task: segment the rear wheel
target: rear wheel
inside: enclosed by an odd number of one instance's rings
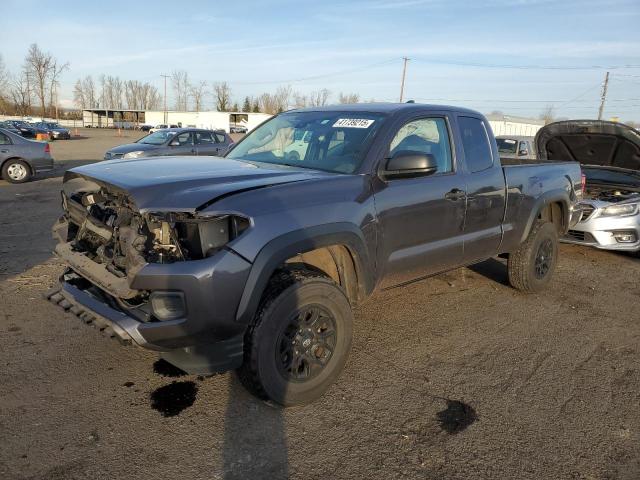
[[[558,234],[555,224],[539,220],[534,225],[528,237],[518,250],[509,254],[508,263],[508,272],[510,284],[515,288],[524,292],[535,293],[545,288],[552,278],[557,263],[558,251]]]
[[[272,279],[262,301],[262,305],[245,337],[245,349],[244,362],[238,373],[243,384],[253,393],[262,399],[269,399],[286,406],[310,403],[321,396],[337,378],[346,363],[352,340],[352,314],[349,302],[341,289],[330,279],[318,273],[304,270],[279,271]]]
[[[11,183],[23,183],[27,181],[31,178],[31,170],[28,164],[24,161],[20,159],[10,159],[3,164],[2,171],[2,178]]]

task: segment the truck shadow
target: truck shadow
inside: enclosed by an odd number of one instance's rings
[[[505,286],[509,286],[508,274],[507,270],[506,261],[500,259],[492,258],[483,262],[468,266],[470,270],[498,283]]]

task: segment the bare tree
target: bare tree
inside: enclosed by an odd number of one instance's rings
[[[320,106],[324,106],[328,104],[328,100],[330,95],[330,91],[326,89],[322,89],[317,91],[311,92],[309,96],[309,102],[310,106],[315,107]]]
[[[229,86],[226,82],[222,82],[214,84],[213,88],[214,100],[216,105],[216,109],[221,112],[228,111],[231,107],[230,103],[231,101],[231,90]]]
[[[308,106],[309,102],[309,101],[308,97],[297,92],[296,91],[293,95],[293,106],[296,108],[304,108]]]
[[[24,116],[31,113],[31,108],[32,92],[30,86],[29,75],[26,69],[24,69],[19,76],[12,79],[10,83],[10,90],[11,100],[14,106],[17,115]]]
[[[93,78],[89,75],[82,80],[82,88],[85,95],[85,99],[87,103],[87,108],[93,108],[97,107],[97,102],[98,98],[97,97],[95,84]]]
[[[181,111],[186,111],[188,107],[189,81],[187,71],[176,71],[172,71],[171,78],[175,104],[174,109]]]
[[[555,112],[555,108],[553,105],[549,105],[544,108],[539,117],[540,119],[544,121],[545,125],[546,125],[553,122],[554,120]]]
[[[53,59],[50,73],[50,77],[49,94],[50,116],[53,116],[54,107],[57,113],[57,93],[59,86],[59,77],[63,72],[69,68],[69,62],[59,65],[57,60]]]
[[[3,113],[5,112],[9,102],[10,98],[10,79],[9,74],[7,70],[1,55],[0,56],[0,108]]]
[[[360,98],[359,94],[355,93],[347,93],[345,94],[341,92],[339,95],[339,99],[338,100],[340,104],[352,104],[359,103],[360,99]]]
[[[34,43],[29,48],[25,61],[25,66],[29,78],[33,80],[33,87],[36,97],[40,100],[41,114],[44,118],[46,109],[46,101],[50,78],[52,73],[52,69],[55,64],[55,60],[50,53],[44,52]]]
[[[190,92],[193,99],[193,103],[195,111],[198,112],[202,109],[204,97],[206,89],[206,85],[207,85],[205,81],[201,81],[196,84],[192,84],[190,88]]]
[[[75,84],[73,92],[74,98],[74,103],[78,108],[83,110],[87,108],[89,104],[86,97],[82,80],[78,79]]]

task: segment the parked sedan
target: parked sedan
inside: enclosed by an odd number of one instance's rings
[[[41,122],[34,124],[37,127],[48,131],[54,140],[62,139],[71,139],[70,131],[67,129],[54,122]]]
[[[161,156],[206,155],[224,155],[233,143],[232,139],[223,131],[215,131],[199,129],[176,128],[178,129],[165,129],[154,132],[133,143],[115,147],[105,153],[104,159],[109,160],[122,158],[127,159]]]
[[[11,183],[23,183],[27,181],[34,175],[40,172],[49,171],[54,168],[54,163],[50,153],[50,148],[49,143],[29,140],[0,127],[0,171],[3,179]]]
[[[21,136],[27,138],[36,138],[37,129],[25,122],[17,120],[10,120],[6,122],[13,126],[13,128],[19,131]]]

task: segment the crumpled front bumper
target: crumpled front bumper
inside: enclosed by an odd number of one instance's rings
[[[186,316],[173,320],[159,321],[135,308],[127,309],[96,282],[83,275],[81,269],[73,269],[73,263],[61,278],[59,287],[47,294],[49,300],[75,315],[85,323],[96,327],[104,334],[125,344],[131,344],[161,352],[163,357],[180,368],[190,373],[212,373],[239,367],[242,361],[243,339],[246,326],[236,321],[236,313],[249,272],[251,264],[230,250],[223,250],[210,257],[202,260],[179,262],[168,264],[147,264],[139,270],[131,282],[130,289],[149,292],[160,291],[182,292],[185,298]]]

